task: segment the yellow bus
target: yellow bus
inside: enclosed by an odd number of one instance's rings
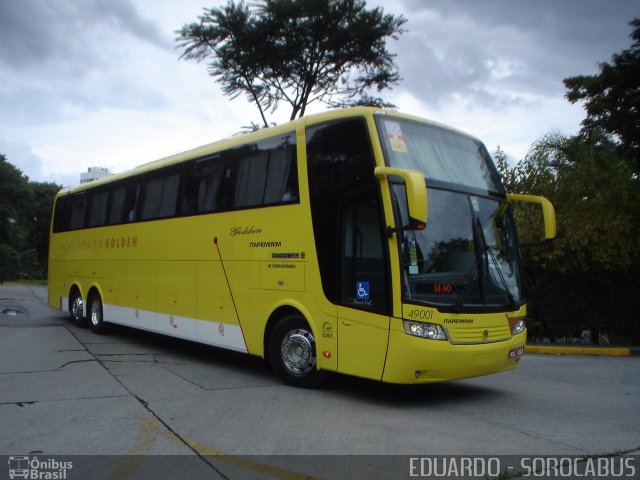
[[[453,380],[499,372],[516,367],[524,350],[526,330],[517,238],[510,201],[537,202],[542,208],[547,239],[556,235],[553,206],[541,196],[507,195],[487,149],[475,138],[437,123],[372,107],[330,111],[257,132],[240,135],[135,168],[127,172],[62,191],[56,197],[50,238],[48,303],[69,314],[73,321],[101,333],[109,322],[174,336],[265,358],[286,384],[316,386],[329,371],[387,382],[408,384]]]

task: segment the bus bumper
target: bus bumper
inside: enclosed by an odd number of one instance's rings
[[[480,344],[452,344],[448,341],[429,340],[412,336],[405,333],[391,330],[389,340],[388,353],[382,378],[383,382],[406,384],[414,384],[455,380],[486,375],[515,368],[520,360],[522,351],[526,341],[526,331],[504,341]]]

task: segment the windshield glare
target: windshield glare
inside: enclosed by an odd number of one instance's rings
[[[504,308],[519,305],[521,301],[519,258],[512,215],[506,202],[461,193],[429,188],[428,222],[425,230],[405,232],[401,237],[401,253],[403,261],[404,289],[405,301],[431,303],[456,311],[464,311],[471,307]],[[401,185],[393,185],[397,198],[403,198],[405,187]],[[404,210],[401,215],[406,219],[407,215]]]
[[[458,132],[434,125],[387,116],[382,116],[377,118],[379,132],[389,166],[406,169],[418,170],[424,173],[428,183],[432,181],[445,182],[504,195],[504,190],[492,160],[481,142]]]
[[[513,217],[505,196],[504,188],[492,160],[481,142],[462,133],[436,125],[381,114],[376,120],[387,164],[392,167],[422,171],[425,175],[428,191],[428,221],[425,229],[398,233],[404,285],[403,292],[405,302],[433,304],[443,311],[471,311],[479,309],[508,310],[522,304],[519,257]],[[391,180],[397,214],[397,225],[409,225],[404,182]]]

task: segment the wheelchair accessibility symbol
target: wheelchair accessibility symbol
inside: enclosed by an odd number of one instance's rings
[[[370,301],[370,291],[369,282],[361,282],[359,280],[356,284],[356,300],[361,301]]]

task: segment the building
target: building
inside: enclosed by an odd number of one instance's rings
[[[80,174],[80,182],[81,184],[89,182],[108,176],[112,175],[107,168],[99,167],[89,167],[86,172]]]

